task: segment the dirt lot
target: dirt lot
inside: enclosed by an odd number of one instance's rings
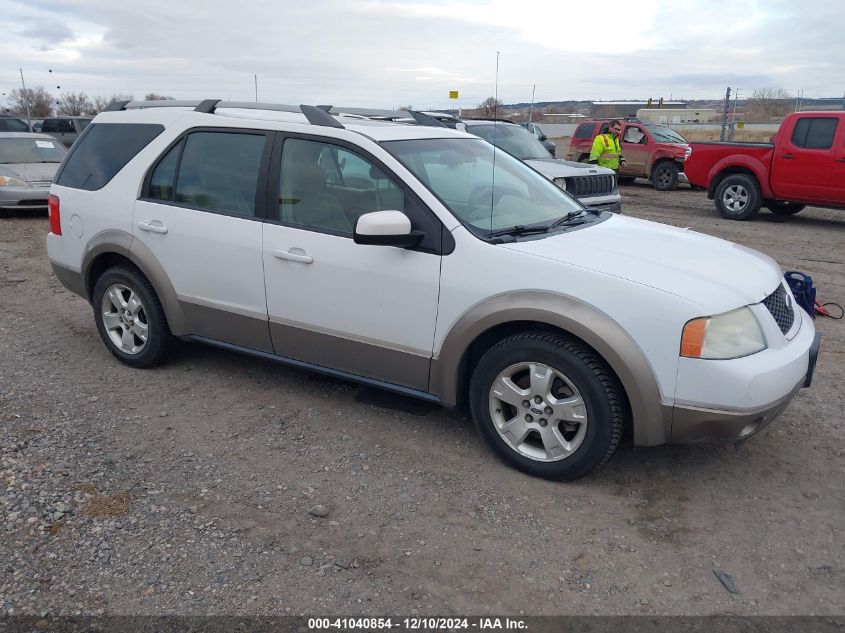
[[[113,360],[97,337],[89,305],[64,290],[51,274],[44,251],[45,218],[0,219],[0,608],[7,613],[179,613],[484,614],[643,613],[842,614],[845,592],[843,521],[845,514],[845,321],[816,320],[823,339],[814,385],[798,395],[781,418],[738,451],[732,446],[622,449],[598,474],[570,485],[535,480],[501,465],[481,443],[469,421],[436,408],[301,371],[197,345],[184,345],[164,368],[131,371]],[[845,304],[845,212],[809,209],[781,224],[764,211],[755,222],[722,221],[703,193],[684,189],[663,195],[642,184],[624,188],[625,213],[725,237],[773,255],[784,268],[811,272],[824,299]],[[713,570],[730,574],[739,593],[728,593]],[[324,518],[308,514],[319,503],[330,511]]]

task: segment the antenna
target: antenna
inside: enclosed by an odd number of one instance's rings
[[[490,227],[491,234],[493,230],[493,221],[495,194],[495,175],[497,146],[496,145],[496,136],[498,120],[498,86],[499,58],[500,54],[497,50],[496,55],[495,85],[494,87],[494,121],[493,144],[492,178],[491,181],[491,204]]]

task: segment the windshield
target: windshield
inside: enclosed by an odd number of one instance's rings
[[[583,210],[581,204],[543,176],[512,156],[497,150],[486,141],[469,139],[421,139],[385,142],[381,144],[422,181],[448,208],[461,221],[485,235],[502,229],[546,223]]]
[[[482,138],[522,160],[541,159],[550,159],[550,153],[534,135],[523,127],[511,124],[468,125],[466,131]]]
[[[670,128],[666,127],[649,127],[649,130],[656,141],[661,142],[681,144],[686,144],[689,142],[679,134]]]
[[[0,138],[0,163],[8,164],[31,163],[60,163],[67,151],[62,144],[57,141],[48,139],[18,138]]]

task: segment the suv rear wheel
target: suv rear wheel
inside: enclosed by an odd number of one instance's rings
[[[768,201],[765,205],[774,215],[793,215],[799,212],[805,208],[804,204],[788,202],[772,201]]]
[[[745,220],[754,217],[759,211],[762,202],[762,198],[759,186],[755,178],[745,174],[731,174],[724,178],[717,187],[715,193],[715,202],[717,210],[722,217],[735,220]]]
[[[622,388],[601,359],[583,344],[552,333],[536,331],[509,336],[490,349],[476,366],[470,385],[470,402],[473,419],[481,434],[498,455],[511,465],[529,474],[554,480],[573,480],[589,474],[610,457],[619,443],[626,411]]]
[[[93,292],[93,301],[96,325],[102,339],[111,353],[124,363],[132,367],[145,368],[159,363],[164,359],[173,339],[168,327],[163,309],[154,290],[148,280],[139,272],[128,267],[118,266],[106,270],[98,279]]]

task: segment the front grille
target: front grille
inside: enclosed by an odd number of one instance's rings
[[[612,194],[614,186],[614,175],[601,175],[579,176],[565,178],[566,188],[569,193],[578,198],[584,198]]]
[[[48,199],[26,199],[18,201],[18,206],[25,207],[48,207]]]
[[[789,301],[783,285],[779,285],[775,291],[763,300],[763,303],[769,311],[775,320],[783,334],[786,334],[791,328],[794,322],[795,315],[791,300]]]

